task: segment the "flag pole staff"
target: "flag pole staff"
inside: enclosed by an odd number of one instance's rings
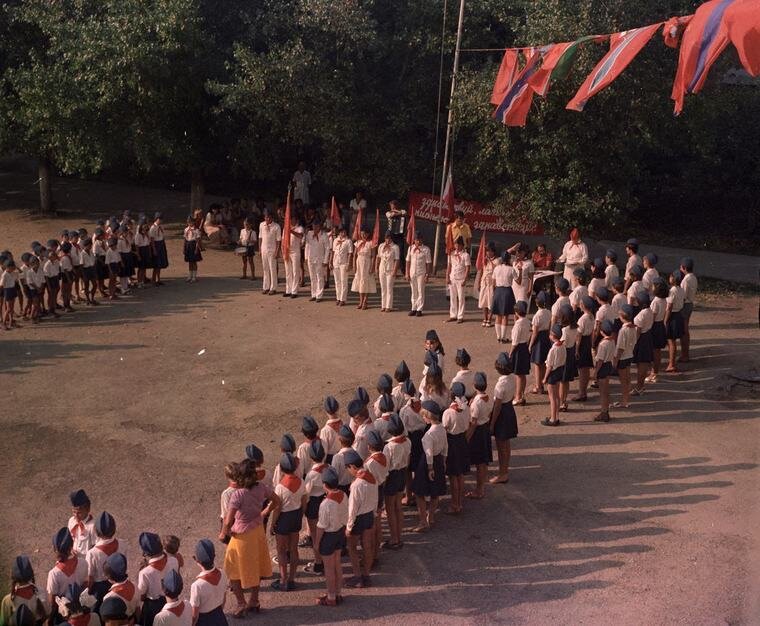
[[[449,158],[451,135],[453,124],[453,112],[452,108],[455,91],[457,74],[459,66],[459,60],[463,27],[465,0],[460,0],[457,34],[451,84],[450,100],[448,110],[447,126],[445,142],[442,176],[439,199],[439,211],[438,220],[436,224],[433,263],[433,273],[435,274],[437,267],[440,248],[443,193],[448,173],[450,167]]]

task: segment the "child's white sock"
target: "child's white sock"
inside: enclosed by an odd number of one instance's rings
[[[496,323],[495,326],[497,339],[502,339],[503,337],[503,326],[504,325]]]

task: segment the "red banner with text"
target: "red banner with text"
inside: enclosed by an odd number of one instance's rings
[[[543,228],[539,225],[534,223],[519,214],[519,209],[515,208],[511,215],[505,215],[483,204],[473,201],[455,199],[455,210],[462,210],[465,215],[465,220],[473,231],[482,231],[520,234],[543,235]],[[408,200],[409,210],[414,210],[415,219],[423,219],[435,222],[439,221],[446,222],[448,211],[441,201],[439,196],[418,192],[411,192]]]

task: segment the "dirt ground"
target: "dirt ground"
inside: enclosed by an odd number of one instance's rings
[[[489,489],[485,500],[468,503],[459,518],[441,517],[434,531],[421,537],[406,533],[404,550],[383,554],[371,588],[347,593],[347,602],[337,610],[313,606],[322,579],[300,574],[298,592],[271,593],[263,582],[263,619],[285,624],[344,622],[635,624],[760,624],[759,473],[760,407],[758,390],[728,377],[738,367],[758,366],[759,339],[753,299],[701,296],[693,318],[693,362],[682,375],[665,377],[608,424],[592,423],[594,403],[571,410],[561,428],[548,429],[538,424],[549,410],[545,396],[518,410],[520,437],[515,441],[510,484]],[[298,433],[301,415],[312,413],[322,422],[321,403],[326,394],[335,395],[344,407],[358,384],[372,390],[380,372],[391,372],[402,357],[419,378],[425,330],[436,327],[451,358],[457,347],[466,347],[473,357],[473,369],[485,371],[494,383],[493,361],[499,349],[492,329],[483,329],[470,299],[466,325],[443,325],[445,304],[441,286],[431,286],[427,316],[413,319],[402,313],[380,314],[375,296],[370,311],[261,295],[256,284],[238,280],[239,262],[229,251],[207,250],[197,285],[187,285],[175,227],[166,286],[66,315],[59,320],[0,334],[0,389],[2,393],[0,452],[0,564],[21,552],[31,555],[40,582],[53,562],[49,538],[69,515],[67,493],[80,486],[89,491],[96,511],[106,509],[116,517],[119,538],[128,541],[132,576],[136,576],[137,536],[144,529],[181,536],[188,583],[194,573],[190,556],[196,539],[216,536],[223,464],[242,458],[245,444],[256,441],[272,466],[281,433]],[[58,183],[60,205],[85,212],[87,217],[30,221],[21,212],[34,190],[0,185],[0,248],[24,249],[32,239],[46,239],[66,227],[92,226],[95,214],[163,207],[181,216],[186,195],[80,183]],[[397,307],[407,308],[408,286],[397,286]],[[407,529],[415,519],[408,510]]]

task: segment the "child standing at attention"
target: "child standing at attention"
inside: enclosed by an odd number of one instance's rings
[[[304,490],[308,498],[305,511],[305,515],[307,522],[310,542],[303,542],[314,548],[314,560],[306,565],[304,572],[322,573],[324,568],[318,548],[317,536],[317,524],[320,505],[325,496],[325,492],[322,480],[322,473],[328,466],[325,462],[325,451],[320,439],[315,439],[310,442],[309,449],[309,454],[313,463],[305,477]]]
[[[510,356],[503,352],[498,355],[495,364],[495,369],[500,376],[494,390],[494,400],[490,423],[490,431],[494,436],[496,442],[499,468],[498,474],[490,479],[491,484],[507,483],[509,479],[509,466],[511,454],[511,445],[510,440],[518,436],[518,428],[513,399],[516,386],[516,377],[513,373]]]
[[[684,295],[684,304],[682,309],[682,313],[684,325],[683,332],[681,339],[681,355],[679,362],[685,363],[690,361],[689,353],[690,335],[690,320],[693,310],[698,284],[697,278],[694,272],[694,260],[688,257],[684,257],[680,263],[680,271],[683,276],[681,283]]]
[[[109,283],[108,284],[108,297],[111,301],[119,298],[116,294],[117,279],[122,271],[122,258],[117,249],[118,240],[115,236],[108,239],[108,247],[104,258],[108,268]]]
[[[605,256],[605,286],[611,291],[614,280],[619,277],[619,271],[617,265],[617,255],[616,251],[612,249],[607,249]]]
[[[495,318],[495,326],[497,342],[502,343],[507,343],[507,329],[509,320],[509,316],[513,313],[515,301],[514,291],[512,287],[515,275],[514,269],[511,265],[511,259],[509,251],[505,251],[502,255],[500,264],[496,266],[493,270],[494,293],[493,294],[492,313]]]
[[[486,247],[486,257],[484,266],[478,280],[477,288],[478,292],[478,305],[481,309],[483,313],[482,327],[488,327],[493,326],[492,317],[492,311],[494,291],[494,286],[493,271],[501,262],[496,253],[495,243],[489,241]]]
[[[441,408],[436,402],[428,400],[422,403],[421,414],[425,422],[431,426],[424,435],[422,441],[423,454],[415,471],[412,486],[416,499],[419,518],[419,523],[412,531],[420,533],[427,532],[434,524],[440,496],[446,494],[445,469],[445,461],[448,451],[448,445],[446,432],[441,422]],[[429,506],[427,500],[430,499]]]
[[[13,260],[7,259],[4,264],[4,268],[0,277],[0,287],[2,287],[3,297],[2,305],[3,323],[7,331],[14,327],[19,325],[14,320],[14,312],[15,302],[18,295],[18,277],[15,264]]]
[[[93,251],[93,241],[88,237],[83,240],[80,252],[81,271],[83,282],[83,287],[86,303],[91,306],[98,304],[95,298],[97,286],[96,256]]]
[[[642,283],[645,290],[649,292],[652,286],[653,279],[660,276],[656,268],[658,261],[657,255],[653,253],[647,253],[643,258],[644,273],[642,277]]]
[[[74,310],[71,306],[71,296],[73,284],[75,279],[73,263],[70,255],[72,247],[70,242],[66,241],[61,246],[60,264],[61,276],[61,293],[64,310],[68,312],[73,312]]]
[[[653,343],[651,330],[653,326],[654,315],[650,307],[650,299],[648,293],[640,293],[637,302],[638,311],[633,320],[637,333],[637,340],[634,348],[633,361],[637,366],[637,378],[632,393],[637,396],[643,394],[646,378],[653,365]]]
[[[295,453],[298,460],[298,475],[303,479],[311,468],[313,461],[311,454],[311,443],[318,439],[319,427],[315,419],[311,416],[305,416],[302,420],[302,426],[301,431],[304,436],[304,440],[298,447]]]
[[[164,606],[165,602],[162,591],[162,583],[166,576],[173,571],[178,573],[178,561],[173,557],[166,556],[160,538],[156,533],[144,532],[139,535],[139,543],[146,565],[139,570],[137,586],[139,596],[142,600],[141,611],[141,625],[146,626],[153,626],[154,619]]]
[[[544,382],[548,387],[551,414],[549,418],[544,418],[541,422],[542,425],[549,426],[558,426],[560,422],[558,414],[559,410],[559,386],[563,378],[566,359],[566,349],[561,339],[562,335],[562,328],[559,324],[555,324],[550,331],[550,338],[553,344],[549,351],[546,362],[546,372],[544,378]]]
[[[56,310],[58,308],[57,299],[60,286],[60,277],[61,271],[57,253],[53,250],[48,251],[48,258],[44,265],[44,272],[48,295],[48,311],[52,316],[56,318],[60,317]]]
[[[606,283],[606,266],[604,260],[598,257],[593,260],[591,269],[592,277],[588,286],[588,294],[594,297],[597,291],[601,287],[605,287]]]
[[[384,504],[384,493],[385,483],[389,473],[389,467],[388,460],[383,451],[385,444],[384,440],[376,430],[371,430],[368,434],[367,440],[370,453],[365,462],[364,466],[373,476],[377,485],[378,495],[376,514],[374,525],[374,535],[373,554],[378,555],[382,539],[382,511]]]
[[[631,275],[631,269],[637,266],[642,266],[642,260],[638,253],[639,243],[637,239],[632,238],[627,241],[625,249],[626,254],[628,257],[626,264],[624,278],[624,290],[628,289],[634,280]]]
[[[231,496],[238,487],[235,481],[235,476],[237,472],[237,463],[227,463],[224,468],[224,474],[227,481],[227,486],[222,492],[220,498],[220,528],[224,525],[224,521],[227,516]],[[230,537],[227,537],[221,541],[225,544],[229,542]]]
[[[550,311],[546,309],[546,292],[542,291],[536,295],[537,310],[531,321],[531,336],[528,347],[531,355],[534,382],[531,394],[544,394],[543,380],[545,372],[545,363],[551,344],[549,336],[552,315]]]
[[[403,545],[401,538],[403,523],[403,517],[401,500],[405,487],[407,470],[411,452],[411,442],[404,434],[404,425],[399,415],[393,414],[389,417],[388,433],[391,437],[382,450],[387,460],[389,472],[385,482],[384,495],[385,505],[390,535],[390,539],[383,544],[382,548],[394,550],[400,549]]]
[[[135,585],[129,580],[128,576],[127,559],[122,553],[117,552],[107,557],[104,567],[104,572],[108,581],[111,585],[109,591],[105,594],[101,608],[101,612],[104,605],[109,599],[114,597],[118,598],[124,602],[127,617],[135,616],[140,605],[140,600]]]
[[[424,348],[426,352],[425,365],[422,372],[423,380],[427,373],[428,363],[428,353],[432,353],[435,357],[438,366],[443,374],[445,371],[445,351],[440,339],[435,330],[428,330],[426,333]]]
[[[170,571],[164,579],[161,585],[165,603],[162,609],[154,618],[154,626],[192,626],[193,622],[193,614],[192,610],[180,597],[184,588],[184,584],[181,576],[176,571]]]
[[[581,267],[574,269],[572,282],[573,288],[569,296],[570,304],[576,312],[580,312],[580,303],[583,296],[588,295],[588,288],[586,287],[587,277],[585,269]]]
[[[115,539],[116,525],[114,518],[108,512],[102,512],[95,521],[95,529],[98,539],[94,546],[87,552],[86,559],[88,568],[87,585],[89,592],[98,600],[93,611],[98,612],[100,603],[111,586],[107,579],[104,568],[108,557],[119,551],[119,541]]]
[[[519,301],[515,304],[514,311],[516,320],[513,326],[511,337],[512,346],[510,352],[511,369],[517,378],[515,397],[511,404],[518,406],[527,404],[524,395],[526,384],[526,377],[530,373],[531,361],[528,345],[531,335],[531,322],[526,318],[527,310],[527,302]]]
[[[570,306],[570,300],[569,296],[571,292],[571,286],[569,281],[564,278],[559,278],[555,287],[555,293],[557,297],[551,308],[551,312],[552,316],[551,321],[552,325],[559,322],[559,312],[561,307],[566,304]]]
[[[348,496],[350,485],[353,479],[346,466],[345,459],[349,452],[353,451],[354,434],[350,427],[344,424],[340,428],[338,436],[341,448],[333,457],[331,465],[336,471],[339,477],[339,488]]]
[[[446,467],[446,474],[449,478],[451,489],[451,505],[447,513],[455,515],[461,513],[463,509],[464,481],[464,474],[469,471],[468,447],[466,437],[470,421],[470,411],[464,395],[465,389],[462,383],[456,382],[451,385],[451,402],[448,408],[443,412],[442,425],[446,432],[447,444]]]
[[[192,216],[188,216],[183,236],[184,240],[184,260],[188,263],[189,273],[186,282],[192,283],[197,281],[197,276],[198,262],[202,261],[201,234],[200,230],[196,225],[195,221]]]
[[[598,347],[595,358],[595,377],[598,382],[601,407],[600,412],[594,419],[594,421],[610,422],[609,407],[609,378],[614,372],[613,361],[615,358],[615,344],[614,340],[615,328],[612,322],[608,320],[602,324],[601,330],[602,334],[602,339]]]
[[[242,263],[242,274],[241,279],[247,279],[247,269],[250,265],[251,280],[255,279],[254,259],[257,236],[250,218],[246,218],[242,229],[241,229],[238,242],[241,247],[245,247],[245,252],[241,255]]]
[[[153,263],[153,267],[151,280],[157,286],[164,285],[161,281],[161,270],[168,268],[168,256],[166,247],[164,230],[162,224],[162,216],[160,212],[154,213],[154,221],[149,230],[149,236],[151,243],[151,248]]]
[[[568,399],[570,384],[578,375],[578,369],[576,356],[579,330],[575,315],[572,309],[568,306],[564,310],[563,318],[560,324],[562,328],[561,340],[565,347],[566,351],[566,357],[563,375],[559,387],[559,411],[569,411]],[[581,302],[581,308],[583,311],[583,302]]]
[[[345,457],[345,465],[353,480],[350,488],[346,533],[349,553],[354,576],[346,582],[349,587],[362,588],[370,586],[370,572],[374,558],[375,530],[374,532],[375,514],[378,504],[378,486],[372,473],[365,469],[361,457],[354,451],[349,451]],[[363,551],[361,560],[358,549],[360,543]]]
[[[338,474],[334,468],[328,466],[322,473],[321,479],[325,489],[326,495],[320,505],[317,523],[317,531],[315,543],[315,552],[319,553],[324,564],[324,573],[328,592],[317,599],[317,604],[323,606],[335,606],[343,600],[341,593],[343,580],[340,556],[342,550],[346,544],[346,526],[348,519],[348,496],[340,490]]]
[[[299,561],[298,550],[298,539],[307,498],[302,479],[297,476],[298,464],[295,457],[291,453],[287,452],[282,455],[279,466],[283,476],[281,480],[275,485],[274,492],[282,501],[281,507],[275,510],[272,516],[272,532],[276,537],[278,560],[280,572],[280,577],[271,584],[272,589],[280,591],[290,591],[295,589],[295,573]]]
[[[134,242],[136,252],[138,269],[137,276],[137,284],[138,288],[143,288],[145,284],[151,284],[147,277],[147,271],[153,264],[151,249],[151,243],[149,233],[149,226],[143,217],[139,222],[137,233],[135,233]]]
[[[659,277],[653,281],[652,291],[654,296],[651,301],[650,307],[653,313],[652,337],[653,355],[652,371],[645,381],[649,383],[656,383],[660,368],[662,355],[662,350],[667,347],[667,341],[666,330],[664,322],[667,306],[668,288],[663,278]]]
[[[87,576],[87,565],[85,559],[73,554],[74,543],[71,534],[66,527],[60,529],[53,537],[53,547],[56,558],[55,566],[49,571],[46,585],[48,605],[51,609],[51,623],[58,623],[62,621],[58,615],[58,598],[64,598],[70,585],[84,586]]]
[[[402,360],[397,367],[394,373],[394,379],[397,384],[392,388],[391,393],[394,403],[394,407],[397,412],[400,411],[406,400],[404,392],[404,385],[410,378],[410,371],[405,361]]]
[[[474,379],[476,394],[470,402],[470,423],[467,434],[468,442],[468,459],[471,466],[475,466],[476,472],[476,486],[474,491],[469,491],[464,494],[466,498],[475,499],[481,499],[485,496],[484,488],[487,476],[487,469],[492,460],[491,434],[489,426],[494,402],[486,392],[487,386],[487,378],[484,372],[476,372]]]
[[[674,373],[679,371],[676,366],[677,348],[677,341],[683,336],[684,330],[684,323],[682,311],[685,301],[684,292],[681,286],[683,275],[679,270],[675,270],[670,277],[670,290],[667,298],[666,313],[664,321],[668,343],[668,351],[669,355],[668,366],[665,372]]]
[[[322,442],[326,454],[325,463],[331,465],[333,457],[340,449],[340,443],[338,436],[340,428],[343,424],[342,418],[338,415],[339,405],[338,401],[332,396],[327,396],[324,401],[323,406],[328,420],[319,432],[319,437]]]
[[[447,284],[450,285],[450,309],[448,322],[464,323],[465,299],[465,287],[470,268],[470,256],[464,249],[464,240],[461,236],[456,239],[453,251],[449,254],[448,259],[446,277]]]
[[[35,578],[31,563],[27,556],[17,556],[13,562],[11,570],[11,592],[4,597],[0,603],[0,623],[4,626],[12,626],[17,613],[21,607],[28,609],[29,613],[35,624],[41,623],[48,617],[48,611],[45,604],[45,598],[35,585]]]
[[[226,600],[227,578],[223,571],[215,566],[215,547],[210,539],[202,539],[196,545],[194,558],[201,571],[191,585],[190,598],[194,626],[227,626],[228,622],[223,610]]]
[[[95,521],[91,513],[91,503],[90,499],[84,490],[80,489],[71,493],[69,497],[72,510],[72,514],[68,521],[67,526],[71,534],[73,541],[73,553],[78,556],[85,557],[91,547],[95,545],[98,539],[95,528]]]
[[[633,306],[629,305],[624,305],[621,310],[619,317],[623,325],[618,332],[616,347],[616,366],[621,386],[622,400],[613,404],[615,408],[628,408],[630,400],[631,383],[630,378],[630,367],[633,360],[633,352],[635,347],[637,335],[636,327],[633,323],[634,311]]]
[[[471,357],[466,349],[462,348],[457,350],[455,362],[459,367],[459,369],[451,381],[452,385],[457,382],[463,384],[465,389],[464,397],[470,400],[475,394],[475,390],[473,385],[474,379],[474,372],[469,367],[471,361]]]
[[[406,475],[406,493],[400,504],[412,506],[414,501],[412,487],[413,474],[419,464],[419,460],[423,453],[422,444],[422,439],[427,425],[421,414],[421,402],[412,381],[408,379],[404,384],[404,395],[407,400],[401,409],[399,415],[409,438],[411,444],[410,457]]]
[[[177,571],[181,574],[181,570],[184,566],[184,556],[179,552],[180,544],[180,539],[174,535],[165,535],[162,540],[164,547],[164,549],[168,557],[172,557],[176,559],[178,567]]]

